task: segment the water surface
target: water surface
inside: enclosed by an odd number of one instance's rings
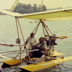
[[[49,20],[49,22],[47,21],[45,22],[49,28],[52,32],[53,34],[67,36],[67,38],[65,39],[57,39],[57,41],[55,41],[59,44],[56,46],[55,45],[55,50],[59,50],[61,52],[65,53],[64,57],[65,55],[65,57],[72,56],[72,20],[68,20],[64,21],[54,21],[50,22]],[[0,19],[0,43],[9,44],[16,44],[16,39],[18,38],[17,33],[16,25],[15,22],[15,18],[8,16],[4,15],[3,17],[1,14]],[[23,31],[24,38],[26,41],[27,38],[33,30],[38,23],[38,21],[37,20],[23,19],[19,19],[21,24],[22,31]],[[62,70],[61,68],[61,72],[72,72],[72,61],[67,61],[69,62],[65,62],[64,65],[65,66],[61,66]],[[12,47],[4,46],[0,46],[0,52],[10,51],[15,50],[19,50],[19,47]],[[42,27],[40,24],[37,34],[36,33],[35,37],[37,40],[38,42],[39,37],[43,36]],[[16,66],[17,67],[13,67],[9,68],[10,71],[8,72],[18,72],[20,69]],[[51,71],[45,70],[42,71],[44,72],[59,72],[58,69],[55,69]],[[14,57],[13,53],[11,56],[10,54],[10,57]],[[23,41],[21,40],[21,44],[23,44]],[[20,33],[20,38],[22,39],[21,35]],[[1,58],[0,58],[1,61],[3,59]],[[2,64],[1,62],[0,65]]]

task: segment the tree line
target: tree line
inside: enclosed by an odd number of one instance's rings
[[[14,12],[23,13],[21,14],[26,13],[32,13],[37,12],[41,12],[41,5],[36,6],[38,5],[36,4],[33,5],[33,6],[30,4],[23,4],[19,3],[14,10]],[[45,5],[43,5],[43,11],[46,11],[47,9]]]
[[[36,6],[38,5],[36,4],[33,5],[33,6],[30,4],[26,4],[18,3],[13,12],[17,12],[22,14],[25,13],[30,13],[41,12],[41,6],[41,5]],[[48,10],[44,4],[43,6],[43,10],[42,11],[47,11],[45,10],[51,11],[51,10],[64,9],[62,7],[56,8],[52,8],[54,9],[48,8]],[[0,15],[5,15],[2,13],[0,13]]]

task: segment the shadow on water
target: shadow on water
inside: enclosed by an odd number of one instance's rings
[[[18,72],[31,72],[26,70],[20,69],[22,70]]]
[[[26,70],[21,69],[17,66],[15,66],[11,67],[11,66],[4,63],[3,63],[1,67],[2,67],[3,71],[1,72],[31,72]],[[34,72],[51,72],[52,69],[55,69],[53,68],[49,68],[51,69],[47,69],[36,71]],[[54,71],[52,72],[56,72],[58,71]]]
[[[3,63],[1,67],[3,68],[1,69],[9,68],[11,66],[9,65],[8,65],[4,63]]]
[[[3,70],[1,71],[0,72],[31,72],[26,70],[21,69],[17,66],[11,67],[11,66],[4,63],[3,63],[1,67],[2,67]]]

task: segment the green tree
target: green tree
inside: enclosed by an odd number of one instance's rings
[[[18,12],[24,14],[22,13],[27,13],[40,12],[41,10],[41,6],[40,4],[37,8],[37,3],[36,5],[35,3],[33,7],[31,4],[26,5],[28,4],[23,4],[19,3],[14,10],[14,12]],[[46,6],[44,4],[43,6],[43,11],[47,10],[46,9]]]
[[[37,12],[37,5],[35,3],[33,8],[34,12]]]
[[[43,11],[46,11],[47,10],[45,5],[43,5]]]

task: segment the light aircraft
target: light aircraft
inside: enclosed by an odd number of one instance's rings
[[[17,41],[17,45],[18,43],[17,47],[18,45],[20,49],[19,51],[13,51],[5,52],[0,54],[0,57],[8,59],[6,60],[2,60],[1,62],[5,63],[4,64],[12,66],[17,65],[21,63],[26,62],[26,61],[23,60],[26,59],[21,56],[23,53],[26,53],[26,56],[28,52],[36,51],[36,49],[34,50],[30,50],[26,49],[22,50],[22,49],[25,45],[25,42],[22,30],[20,25],[19,18],[23,18],[30,19],[39,20],[39,22],[35,28],[34,28],[33,32],[36,33],[38,28],[40,24],[42,24],[44,36],[45,38],[54,37],[57,39],[60,38],[58,39],[68,38],[65,36],[54,36],[53,34],[48,27],[44,22],[44,20],[48,21],[52,21],[65,20],[71,20],[72,19],[72,15],[71,12],[72,14],[72,9],[71,8],[69,9],[64,10],[64,9],[59,10],[47,11],[34,13],[24,14],[17,13],[4,10],[0,10],[0,12],[10,16],[14,17],[16,21],[17,31],[18,36]],[[62,63],[65,61],[67,61],[72,60],[72,56],[64,58],[64,53],[61,53],[57,51],[53,51],[55,52],[51,55],[45,56],[47,60],[39,62],[37,62],[37,63],[32,61],[37,58],[32,59],[34,58],[31,59],[32,63],[31,61],[30,64],[21,66],[19,67],[22,69],[33,72],[36,71],[43,69],[50,68]],[[10,53],[10,52],[18,54],[13,58],[12,58],[4,56],[5,55]],[[20,43],[19,37],[19,33],[18,29],[20,29],[20,30],[24,44],[22,46]],[[9,46],[13,46],[15,45],[1,44],[0,45]],[[16,57],[20,56],[19,57],[19,58]],[[30,61],[27,62],[28,64],[29,62]]]

